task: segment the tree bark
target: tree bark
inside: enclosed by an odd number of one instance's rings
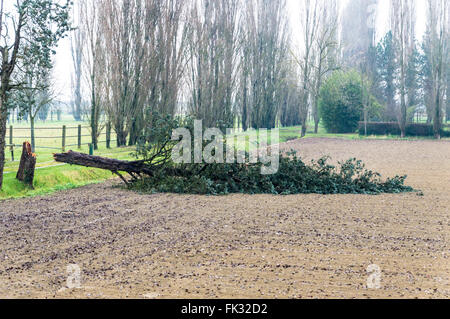
[[[182,168],[177,168],[165,167],[164,164],[157,164],[153,165],[143,161],[125,161],[89,155],[71,151],[64,153],[54,154],[54,158],[56,162],[65,163],[69,164],[101,169],[110,171],[120,177],[127,186],[129,183],[121,174],[121,172],[125,172],[129,174],[135,182],[143,175],[153,178],[155,170],[164,167],[164,172],[166,174],[170,176],[176,176],[187,177],[192,173]]]
[[[133,174],[144,174],[149,176],[153,176],[153,171],[151,167],[143,162],[139,161],[132,162],[106,158],[97,156],[93,156],[76,152],[70,151],[66,153],[54,154],[54,158],[56,162],[67,163],[67,164],[76,165],[87,167],[97,168],[101,169],[108,170],[116,174],[119,172],[126,172],[133,176]]]
[[[98,150],[98,146],[97,131],[98,127],[97,110],[96,96],[95,79],[95,68],[93,72],[91,75],[91,116],[90,120],[91,132],[92,145],[93,144],[95,150]]]
[[[318,101],[319,97],[318,93],[316,93],[314,100],[314,108],[313,112],[314,122],[314,134],[318,134],[319,125],[320,121],[319,111],[318,110],[318,106],[319,102]],[[320,88],[320,86],[317,90],[317,92]]]
[[[306,136],[307,130],[307,118],[302,118],[301,121],[301,138],[304,138]]]
[[[35,141],[35,120],[34,116],[31,116],[31,111],[30,114],[30,124],[31,142],[31,151],[34,152],[35,152],[35,146],[36,148]]]
[[[435,109],[434,115],[433,124],[434,135],[437,140],[441,139],[440,133],[442,129],[442,116],[440,100],[441,96],[440,87],[438,81],[438,86],[436,94]]]
[[[32,151],[30,142],[23,142],[23,149],[18,172],[16,176],[18,180],[23,182],[31,187],[33,187],[34,174],[35,170],[36,162],[36,155]]]
[[[6,106],[4,106],[6,102],[4,101],[3,94],[1,94],[0,107],[0,190],[2,189],[3,177],[3,173],[5,162],[5,158],[6,138],[6,131],[7,117],[7,113]]]

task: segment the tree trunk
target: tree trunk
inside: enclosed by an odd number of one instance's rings
[[[442,116],[440,100],[441,93],[440,90],[439,83],[438,81],[438,86],[436,96],[435,108],[433,126],[434,134],[435,138],[439,140],[441,138],[440,133],[442,129]]]
[[[103,169],[108,170],[117,175],[128,185],[128,181],[119,173],[121,172],[126,172],[136,180],[136,175],[140,175],[143,174],[149,176],[153,176],[153,168],[141,161],[132,162],[106,158],[79,153],[77,152],[70,151],[66,153],[54,154],[54,158],[56,162],[69,163],[67,164]]]
[[[301,138],[302,138],[306,136],[307,128],[307,118],[302,118],[301,123],[302,121],[301,126],[302,124],[301,133]]]
[[[34,154],[35,150],[35,121],[34,117],[30,117],[31,139],[31,150]]]
[[[300,109],[300,117],[302,129],[301,130],[301,138],[305,137],[306,136],[307,128],[307,124],[309,113],[309,107],[308,103],[309,97],[307,91],[306,93],[307,88],[305,87],[304,86],[303,92],[304,96],[303,97],[303,103]]]
[[[405,81],[405,71],[403,55],[403,50],[402,48],[401,68],[401,93],[401,100],[399,124],[401,132],[401,138],[405,138],[406,136],[406,123],[407,111],[406,102]]]
[[[91,132],[91,136],[92,144],[95,150],[98,150],[98,120],[97,116],[98,112],[97,108],[99,107],[96,102],[96,96],[95,75],[95,62],[94,64],[94,68],[93,70],[90,78],[91,82],[91,115],[90,122]]]
[[[401,107],[400,122],[401,138],[405,138],[406,134],[406,114],[407,112],[406,107],[406,103],[404,94],[402,94],[401,101]]]
[[[247,126],[248,120],[247,99],[247,91],[246,82],[246,78],[244,78],[245,80],[243,81],[245,81],[243,93],[243,103],[242,122],[242,128],[244,132],[246,132],[248,128]]]
[[[0,98],[0,190],[2,189],[3,177],[3,173],[5,161],[6,136],[7,113],[6,106],[6,99],[4,95],[2,94]]]
[[[315,127],[314,128],[314,134],[318,134],[319,125],[320,121],[320,118],[318,108],[318,96],[315,96],[314,107],[313,114]]]
[[[23,182],[31,187],[33,187],[34,174],[35,170],[36,162],[36,155],[32,152],[31,148],[31,144],[28,142],[23,142],[23,149],[18,172],[16,176],[18,180]]]
[[[128,133],[125,131],[123,122],[119,119],[117,119],[115,127],[117,144],[117,147],[122,147],[127,145],[127,139]]]
[[[98,148],[97,131],[96,108],[96,107],[95,103],[92,103],[91,110],[91,124],[90,122],[91,129],[91,139],[95,150],[99,149]]]
[[[128,146],[132,146],[136,145],[139,137],[139,131],[137,121],[135,118],[132,122],[130,130]]]

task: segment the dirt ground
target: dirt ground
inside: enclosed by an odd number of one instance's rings
[[[223,197],[191,196],[167,194],[141,195],[113,187],[114,181],[63,192],[50,196],[0,202],[0,298],[308,298],[450,298],[450,292],[450,218],[450,142],[420,141],[355,141],[331,139],[307,139],[284,144],[285,149],[295,148],[306,158],[316,158],[328,154],[338,161],[354,157],[364,160],[369,168],[379,171],[385,176],[408,174],[407,184],[423,191],[424,195],[410,194],[371,196],[351,195],[326,196],[302,195],[281,197],[261,195],[234,195]],[[75,278],[67,269],[68,264],[77,264],[81,271],[81,288],[67,289],[67,278]],[[380,288],[368,289],[368,266],[376,264],[380,269]]]

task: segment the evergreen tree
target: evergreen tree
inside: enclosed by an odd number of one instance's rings
[[[420,82],[419,80],[421,64],[421,56],[415,45],[414,49],[409,59],[408,66],[406,70],[406,86],[407,94],[408,122],[412,122],[415,113],[420,103],[420,93],[419,95],[420,87]]]
[[[386,104],[386,108],[384,116],[384,120],[389,121],[396,121],[396,114],[395,95],[396,91],[395,82],[395,76],[397,72],[397,69],[395,53],[395,45],[392,32],[390,30],[377,46],[377,57],[376,61],[378,73],[380,81],[381,101]]]
[[[429,34],[427,33],[424,38],[422,45],[422,52],[420,56],[420,63],[419,78],[422,90],[422,94],[421,101],[425,106],[426,111],[427,115],[427,122],[428,124],[432,123],[432,107],[433,103],[432,99],[433,91],[433,83],[431,69],[430,53],[430,49]]]

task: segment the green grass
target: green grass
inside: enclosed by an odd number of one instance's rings
[[[29,124],[25,122],[17,123],[10,123],[14,127],[13,136],[13,143],[18,146],[14,149],[14,154],[15,162],[11,161],[11,155],[9,147],[6,151],[5,175],[4,179],[3,188],[0,192],[0,199],[26,197],[52,193],[59,190],[69,189],[103,181],[112,177],[111,172],[100,170],[55,163],[53,157],[53,153],[57,153],[62,151],[62,142],[61,138],[63,125],[68,126],[66,145],[72,145],[66,147],[66,151],[71,150],[85,153],[89,153],[88,144],[91,140],[89,130],[86,123],[82,122],[76,122],[66,116],[62,121],[56,122],[36,122],[36,136],[42,138],[36,138],[36,152],[37,160],[34,185],[34,189],[30,189],[15,179],[15,176],[18,169],[21,152],[21,144],[25,141],[30,141],[30,135]],[[131,160],[134,158],[129,154],[134,151],[135,147],[115,148],[115,142],[110,142],[113,148],[107,150],[105,142],[106,138],[104,133],[100,138],[99,149],[94,152],[95,155],[124,160]],[[82,125],[82,147],[78,150],[77,143],[77,139],[78,125]],[[9,129],[8,127],[7,140],[7,144],[9,144]],[[38,146],[45,146],[53,149],[41,148]],[[114,141],[115,137],[113,131],[111,138]],[[53,129],[41,129],[43,128],[57,128]]]
[[[52,193],[61,190],[70,189],[95,183],[101,182],[113,177],[112,173],[108,171],[97,169],[74,166],[66,164],[60,164],[53,162],[52,165],[47,165],[37,168],[35,172],[34,189],[27,187],[16,179],[16,171],[9,170],[5,170],[3,188],[0,192],[0,199],[28,197]],[[125,148],[106,150],[103,156],[124,160],[131,160],[134,158],[129,154],[134,150],[134,146],[130,148]]]
[[[104,170],[71,166],[61,166],[57,167],[45,168],[36,171],[34,185],[34,190],[15,179],[15,174],[10,173],[5,175],[3,188],[0,192],[0,199],[17,198],[49,194],[62,190],[70,189],[90,184],[101,182],[112,177],[112,173]]]

